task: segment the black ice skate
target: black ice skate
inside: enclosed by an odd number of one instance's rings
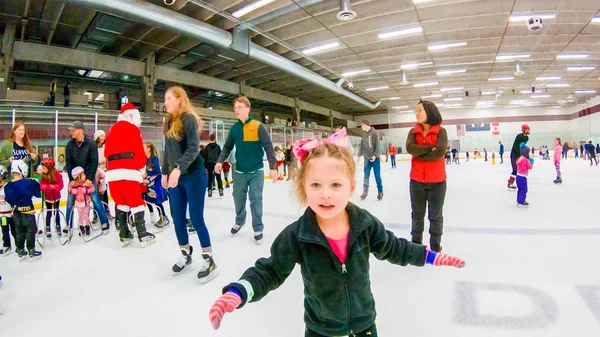
[[[127,223],[128,213],[122,211],[116,208],[115,213],[116,222],[114,223],[118,224],[119,230],[119,235],[122,248],[126,247],[132,242],[134,237],[129,228]]]
[[[244,225],[236,225],[238,224],[234,225],[231,229],[231,234],[234,235],[238,233]]]
[[[208,196],[209,198],[212,197],[212,191],[210,188],[208,191]]]
[[[190,245],[189,252],[185,249],[181,249],[181,254],[182,254],[177,262],[172,268],[174,275],[178,275],[182,273],[184,271],[188,269],[187,267],[192,264],[192,259],[193,247],[191,246]]]
[[[101,225],[102,234],[108,234],[109,230],[110,230],[110,226],[109,223],[106,223]]]
[[[7,256],[11,254],[12,252],[12,247],[2,247],[4,248],[0,249],[0,255],[5,256]]]
[[[187,230],[188,228],[188,233],[193,234],[197,233],[195,228],[189,219],[188,219],[186,224]]]
[[[138,212],[134,214],[134,220],[135,226],[138,236],[138,238],[141,244],[142,248],[144,248],[154,243],[155,241],[155,236],[151,233],[147,232],[145,225],[144,212]]]
[[[86,225],[85,228],[85,235],[88,236],[90,235],[91,231],[91,227],[90,225]]]
[[[38,251],[34,250],[36,249],[31,249],[28,254],[30,259],[30,262],[32,262],[42,257],[42,252]]]
[[[224,196],[224,192],[223,189],[219,189],[219,194],[222,198]]]
[[[562,178],[558,177],[552,182],[555,184],[562,184]]]
[[[261,244],[263,239],[263,237],[264,237],[262,232],[255,232],[254,235],[254,239],[257,244]]]
[[[508,190],[509,190],[513,191],[517,189],[517,188],[514,184],[510,184],[507,186]]]
[[[218,274],[217,267],[212,257],[212,254],[207,252],[203,252],[202,257],[203,261],[199,272],[197,276],[201,283],[205,283],[215,278]]]
[[[26,256],[27,258],[28,254],[26,250],[25,252],[25,249],[20,248],[22,249],[17,248],[15,252],[16,252],[20,261],[23,261]]]
[[[378,193],[377,198],[378,200],[382,200],[383,198],[383,193]]]
[[[521,208],[525,208],[529,207],[529,203],[526,201],[522,203],[518,203],[517,206],[517,207]]]

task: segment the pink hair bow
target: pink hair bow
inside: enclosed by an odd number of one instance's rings
[[[302,139],[295,142],[293,146],[293,152],[298,160],[301,165],[304,160],[312,150],[320,146],[320,142],[316,139],[312,138]],[[345,149],[349,148],[348,147],[348,140],[346,128],[342,128],[341,130],[333,134],[326,139],[325,143],[335,145]]]

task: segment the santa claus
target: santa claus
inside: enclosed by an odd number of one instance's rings
[[[123,247],[128,245],[133,240],[133,236],[128,226],[128,211],[133,215],[134,223],[142,247],[146,247],[155,241],[155,236],[146,231],[144,216],[145,210],[145,203],[141,194],[141,185],[145,172],[146,160],[140,128],[141,119],[139,110],[131,103],[127,103],[122,107],[116,124],[111,127],[106,138],[104,154],[108,161],[107,165],[106,180],[109,185],[111,195],[115,203],[116,220],[120,231],[119,235]]]

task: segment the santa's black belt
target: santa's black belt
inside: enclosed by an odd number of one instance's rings
[[[123,152],[125,153],[120,153],[109,155],[107,159],[108,159],[108,161],[124,159],[134,159],[135,157],[134,153],[130,152]]]

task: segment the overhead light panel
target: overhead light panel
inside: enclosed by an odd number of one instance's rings
[[[445,98],[442,100],[447,101],[461,101],[464,99],[461,97],[453,97],[451,98]]]
[[[529,14],[525,15],[519,14],[515,14],[510,17],[509,21],[513,22],[528,21],[531,17],[536,17],[540,18],[544,20],[552,19],[556,18],[554,14],[541,14],[531,15]]]
[[[351,71],[343,73],[340,75],[347,77],[355,76],[356,75],[370,72],[372,70],[368,69],[363,69],[361,70]]]
[[[446,108],[458,108],[464,106],[461,104],[447,104],[442,107]]]
[[[93,70],[92,70],[88,73],[87,77],[92,78],[100,78],[104,73],[103,71]]]
[[[536,77],[537,82],[538,81],[551,80],[558,80],[562,78],[561,76],[540,76]]]
[[[465,73],[466,71],[466,69],[458,69],[456,70],[448,70],[438,71],[437,74],[438,76],[447,75],[455,74],[460,73]]]
[[[241,17],[253,11],[270,3],[274,1],[275,0],[261,0],[255,2],[236,11],[232,13],[233,16],[237,18]]]
[[[452,91],[457,91],[464,90],[464,87],[460,86],[461,87],[448,87],[442,88],[439,90],[443,92]]]
[[[570,66],[566,69],[569,71],[580,71],[589,70],[593,70],[597,67],[591,66]]]
[[[590,21],[593,23],[600,23],[600,16],[597,16],[595,17]]]
[[[423,87],[439,85],[439,82],[422,82],[424,83],[419,83],[412,85],[415,87]]]
[[[480,106],[481,105],[493,105],[496,103],[493,101],[478,101],[476,105]]]
[[[374,87],[366,88],[365,91],[375,91],[380,90],[387,89],[390,87],[388,86],[380,86],[378,87]]]
[[[394,96],[396,97],[392,97],[381,99],[384,100],[398,100],[402,97]]]
[[[403,105],[405,106],[394,106],[391,108],[396,109],[407,109],[408,107],[408,105]]]
[[[519,76],[524,74],[524,70],[523,72],[520,61],[517,61],[516,64],[516,72],[515,70],[514,75]]]
[[[551,84],[547,84],[546,87],[549,88],[557,88],[570,87],[570,84],[568,83],[555,83]]]
[[[552,95],[545,94],[541,94],[537,95],[535,94],[530,96],[532,97],[530,98],[550,98],[551,96]]]
[[[528,58],[532,55],[528,54],[506,54],[504,55],[498,55],[496,58],[496,60],[506,60],[521,59]]]
[[[594,90],[576,90],[575,93],[578,94],[593,94],[597,92]]]
[[[431,51],[441,50],[454,47],[466,46],[467,44],[468,43],[463,41],[461,42],[451,42],[447,43],[431,44],[427,48]]]
[[[588,58],[589,56],[589,54],[561,54],[557,56],[557,59],[579,59]]]
[[[428,62],[413,63],[401,65],[401,69],[404,70],[416,69],[417,68],[431,66],[433,63],[430,61],[426,61]]]
[[[335,48],[339,46],[339,42],[333,42],[325,44],[318,46],[309,48],[302,51],[303,53],[308,55],[315,54],[322,51]]]
[[[443,96],[440,94],[430,94],[432,95],[423,96],[420,98],[424,99],[435,98],[439,98]]]
[[[489,78],[488,81],[499,81],[510,80],[514,80],[514,77],[510,76],[505,76],[507,77],[501,77]]]
[[[419,27],[414,27],[400,30],[392,31],[385,32],[378,35],[379,39],[386,39],[401,36],[417,33],[419,33],[423,31],[423,29],[420,25]]]
[[[494,95],[503,93],[503,91],[484,91],[486,92],[481,92],[482,97],[483,96],[488,95]]]

